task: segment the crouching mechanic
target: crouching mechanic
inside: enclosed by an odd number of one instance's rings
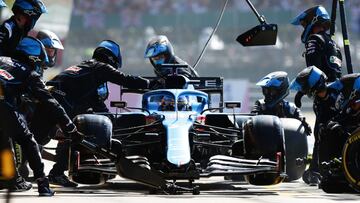
[[[285,100],[286,97],[289,93],[289,80],[286,72],[280,71],[270,73],[260,80],[256,85],[261,86],[263,95],[264,95],[264,99],[257,100],[255,103],[251,113],[254,113],[264,115],[272,115],[277,116],[280,118],[294,118],[300,120],[303,124],[307,133],[311,135],[311,128],[305,120],[305,117],[302,116],[299,108],[298,108],[292,103]]]
[[[26,93],[30,94],[40,102],[42,106],[47,108],[48,112],[59,125],[64,133],[74,137],[80,138],[81,134],[77,132],[76,126],[72,122],[63,109],[45,88],[40,75],[37,71],[41,68],[42,64],[48,60],[44,47],[40,41],[31,37],[26,37],[21,40],[14,53],[14,58],[0,57],[1,68],[0,69],[0,113],[1,117],[0,122],[0,127],[5,134],[7,134],[19,144],[28,156],[29,165],[34,172],[34,176],[38,185],[38,191],[40,196],[50,196],[54,195],[54,191],[49,188],[49,182],[44,173],[44,165],[42,161],[37,142],[35,141],[32,133],[29,129],[23,115],[19,112],[18,105],[18,100],[21,94]]]
[[[292,83],[290,88],[303,93],[314,99],[314,111],[316,115],[317,128],[315,128],[315,144],[319,147],[314,147],[313,158],[313,162],[317,161],[318,163],[310,164],[310,172],[312,166],[321,163],[330,161],[341,156],[341,151],[347,136],[345,135],[345,131],[351,132],[357,125],[357,118],[351,118],[359,113],[356,109],[356,100],[354,88],[356,89],[356,83],[360,85],[359,74],[351,74],[343,76],[338,80],[330,84],[326,84],[326,75],[320,70],[314,66],[311,66],[301,71]],[[321,174],[324,175],[324,171],[320,169]],[[323,178],[321,181],[323,185]]]
[[[175,55],[174,50],[172,45],[168,39],[165,35],[160,35],[155,37],[150,40],[145,51],[144,57],[149,59],[150,63],[153,65],[153,69],[155,74],[159,78],[158,83],[153,86],[152,85],[152,89],[158,89],[164,87],[164,79],[170,74],[175,74],[171,72],[173,71],[162,67],[163,64],[177,64],[186,65],[188,68],[182,68],[177,70],[177,74],[182,75],[188,78],[191,77],[199,77],[198,73],[196,72],[194,68],[189,65],[184,61]]]
[[[104,102],[108,97],[107,81],[115,84],[137,89],[146,89],[154,83],[144,78],[124,74],[118,70],[122,65],[122,60],[120,46],[116,43],[110,40],[103,40],[94,51],[92,59],[84,61],[78,65],[71,66],[46,83],[47,85],[51,86],[50,90],[52,94],[63,107],[70,117],[73,118],[77,115],[86,113],[99,112],[107,112],[109,111]],[[61,185],[67,187],[74,187],[77,185],[71,181],[63,174],[68,168],[68,161],[70,142],[59,142],[57,147],[55,163],[48,176],[51,183]],[[50,118],[42,119],[48,115],[48,110],[42,106],[38,106],[32,120],[31,127],[40,139],[45,140],[49,140],[49,134],[55,126],[54,120]],[[114,140],[112,148],[115,150],[114,144],[117,144]],[[51,138],[55,135],[50,135]]]

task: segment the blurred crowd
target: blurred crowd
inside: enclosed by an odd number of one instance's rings
[[[74,15],[83,17],[83,25],[85,28],[89,27],[98,28],[104,28],[105,24],[106,16],[110,14],[118,16],[118,20],[120,20],[122,27],[141,27],[143,24],[143,17],[147,15],[158,15],[185,14],[189,13],[194,14],[203,14],[208,12],[217,11],[220,9],[224,2],[225,1],[197,0],[123,0],[86,0],[88,1],[74,0]],[[252,2],[259,11],[277,11],[298,12],[314,5],[322,5],[330,9],[332,1],[328,0],[274,0],[252,0]],[[360,1],[346,1],[350,4],[351,28],[355,31],[360,32]],[[228,10],[243,12],[249,11],[250,9],[245,0],[230,0],[228,4]]]

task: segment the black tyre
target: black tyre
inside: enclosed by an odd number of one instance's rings
[[[305,133],[305,129],[300,121],[295,119],[285,118],[281,119],[283,125],[285,138],[285,146],[286,154],[285,152],[286,160],[286,173],[288,177],[284,180],[289,182],[301,178],[306,168],[305,164],[298,165],[296,161],[297,158],[303,159],[307,157],[308,153],[307,133]]]
[[[280,152],[284,154],[284,133],[280,119],[278,117],[266,115],[260,115],[250,118],[244,125],[244,152],[245,158],[252,159],[259,159],[260,157],[267,158],[273,161],[276,161],[276,154]],[[271,185],[280,183],[284,179],[280,176],[280,172],[278,173],[268,173],[262,174],[246,175],[245,178],[250,184],[257,185]],[[284,160],[284,156],[282,158],[282,163]]]
[[[360,192],[360,131],[358,130],[349,137],[346,142],[343,149],[342,156],[342,161],[343,169],[345,177],[352,187],[359,192]]]
[[[107,117],[102,115],[86,114],[83,114],[79,115],[74,118],[74,122],[77,127],[79,131],[86,135],[85,139],[93,143],[98,145],[100,147],[107,148],[109,149],[111,145],[112,131],[112,124],[111,120]]]

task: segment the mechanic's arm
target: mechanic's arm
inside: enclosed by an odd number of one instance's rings
[[[306,51],[305,49],[305,54],[306,62],[307,66],[315,66],[319,68],[323,67],[322,66],[322,60],[323,60],[321,56],[323,51],[323,48],[325,44],[324,39],[320,36],[322,35],[310,35],[308,40],[305,45]]]
[[[62,131],[66,133],[72,133],[76,131],[76,127],[68,116],[65,111],[62,107],[57,101],[57,100],[53,98],[49,91],[45,89],[45,85],[41,79],[39,74],[33,72],[29,77],[27,82],[31,91],[35,98],[39,100],[42,106],[44,104],[44,108],[48,109],[50,115],[52,115],[59,125]]]
[[[115,84],[127,87],[128,88],[141,89],[145,89],[149,88],[150,82],[150,81],[146,79],[139,76],[135,76],[127,75],[123,73],[109,65],[105,65],[97,69],[101,72],[97,75],[104,81],[108,81]]]

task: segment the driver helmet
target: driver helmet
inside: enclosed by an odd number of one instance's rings
[[[47,13],[47,10],[44,4],[41,0],[16,0],[12,6],[12,10],[15,15],[22,14],[28,17],[28,20],[25,26],[25,31],[30,31],[35,25],[37,21],[43,13]]]
[[[317,6],[310,8],[302,12],[292,20],[291,24],[296,25],[302,25],[304,29],[304,30],[301,36],[301,40],[304,44],[306,42],[308,38],[311,33],[314,26],[316,25],[320,25],[324,27],[326,31],[327,30],[331,27],[330,26],[331,23],[329,14],[323,6]]]
[[[187,97],[185,96],[179,96],[177,102],[178,110],[181,111],[188,111],[189,109],[189,102]]]
[[[14,58],[26,63],[26,64],[31,65],[34,69],[34,70],[40,74],[42,74],[42,68],[47,62],[48,64],[48,58],[44,47],[40,40],[37,39],[32,37],[24,37],[19,43],[16,48]]]
[[[316,96],[317,93],[321,91],[326,90],[327,86],[326,87],[327,76],[319,69],[315,66],[309,66],[301,71],[297,76],[291,83],[290,88],[292,90],[299,91],[305,94],[310,98]]]
[[[175,102],[173,97],[169,95],[165,95],[161,100],[161,110],[166,111],[171,111],[175,110]]]
[[[42,30],[38,32],[36,38],[40,40],[43,44],[46,50],[49,61],[46,65],[46,67],[51,67],[55,66],[57,57],[57,50],[63,50],[64,48],[59,38],[56,34],[51,31],[47,30]]]
[[[111,40],[103,40],[94,51],[93,56],[92,58],[104,63],[106,63],[112,66],[116,69],[118,69],[122,67],[122,59],[120,45],[115,42]]]
[[[165,35],[160,35],[151,39],[148,44],[145,51],[144,57],[149,59],[151,63],[154,67],[155,74],[158,76],[162,76],[160,68],[162,64],[164,64],[169,63],[174,56],[174,52],[173,47],[168,39]]]
[[[278,72],[274,72],[270,73],[260,80],[256,85],[261,86],[263,95],[264,95],[265,99],[264,99],[266,106],[270,107],[271,108],[273,107],[285,98],[289,93],[289,80],[286,72],[282,71],[276,71]]]

